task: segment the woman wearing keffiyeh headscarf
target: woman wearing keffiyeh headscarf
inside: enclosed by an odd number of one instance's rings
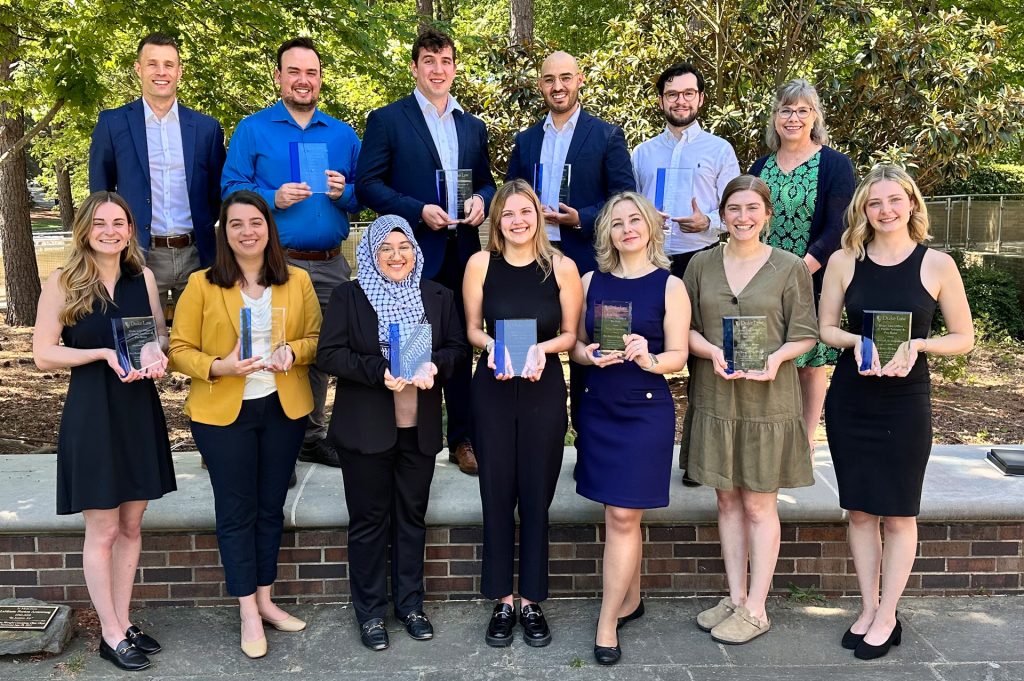
[[[450,289],[421,278],[423,256],[406,219],[385,214],[368,226],[357,248],[358,278],[335,288],[323,322],[316,365],[339,378],[328,437],[339,452],[350,519],[348,535],[349,573],[353,603],[365,647],[381,651],[390,645],[384,622],[387,613],[386,556],[391,543],[393,612],[414,639],[427,640],[434,634],[423,608],[423,570],[426,512],[436,455],[441,449],[441,384],[451,375],[454,364],[469,352]]]

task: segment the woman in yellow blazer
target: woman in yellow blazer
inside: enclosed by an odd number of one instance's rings
[[[322,313],[307,272],[287,266],[274,221],[265,199],[252,192],[239,190],[222,203],[213,267],[192,274],[176,308],[170,343],[170,367],[193,378],[185,406],[195,441],[208,467],[215,498],[217,534],[228,594],[239,598],[241,622],[241,648],[248,657],[265,656],[267,648],[262,622],[284,631],[300,631],[306,624],[277,607],[270,598],[276,575],[287,487],[303,438],[306,416],[314,407],[307,371],[315,356]],[[247,307],[249,333],[242,333],[242,309]]]

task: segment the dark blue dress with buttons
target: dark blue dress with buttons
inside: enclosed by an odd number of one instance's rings
[[[592,500],[617,507],[644,509],[668,506],[673,454],[675,426],[674,403],[664,376],[644,371],[633,361],[601,368],[590,368],[579,410],[576,445],[578,454],[576,473],[577,493]],[[589,337],[593,338],[595,304],[602,301],[630,301],[632,305],[632,332],[647,338],[649,352],[657,354],[664,350],[665,289],[670,272],[657,269],[641,278],[624,279],[598,271],[594,271],[587,293],[585,325]]]

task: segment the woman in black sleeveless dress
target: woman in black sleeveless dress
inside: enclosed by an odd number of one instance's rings
[[[879,657],[901,641],[902,628],[895,611],[910,574],[916,552],[918,515],[925,467],[931,450],[930,384],[926,354],[966,354],[973,346],[974,334],[969,306],[956,264],[947,254],[927,248],[928,216],[919,190],[905,170],[882,164],[871,170],[853,195],[841,248],[829,259],[820,306],[820,339],[843,350],[827,395],[825,411],[828,440],[839,485],[841,506],[849,512],[849,538],[862,598],[862,613],[842,638],[842,645],[863,660]],[[892,358],[879,358],[877,347],[863,340],[865,310],[911,312],[910,340],[901,344]],[[927,338],[937,304],[942,311],[948,331],[943,337]],[[844,305],[849,323],[849,332],[838,326]],[[884,519],[886,543],[883,550],[879,526],[880,518]],[[860,370],[865,349],[871,353],[866,370]],[[879,570],[883,587],[879,595]]]
[[[477,253],[468,261],[463,288],[468,340],[483,351],[472,381],[472,406],[483,515],[482,594],[497,601],[484,640],[493,647],[509,646],[516,617],[514,603],[515,516],[517,505],[520,519],[519,588],[524,641],[535,648],[550,643],[551,635],[539,603],[548,596],[548,512],[561,466],[567,424],[565,383],[558,354],[574,348],[582,298],[580,277],[573,261],[554,250],[546,237],[539,201],[527,183],[518,179],[504,184],[492,200],[490,238],[487,250]],[[537,345],[532,348],[524,377],[496,376],[493,356],[496,321],[505,319],[536,319]]]
[[[80,206],[72,230],[72,251],[64,265],[47,280],[40,297],[33,341],[34,362],[42,370],[71,368],[71,378],[60,426],[57,460],[57,514],[83,513],[85,524],[83,566],[87,587],[101,624],[100,655],[124,670],[138,670],[150,666],[146,655],[160,651],[160,645],[130,622],[129,607],[141,545],[141,521],[148,502],[177,489],[163,412],[152,379],[165,375],[167,334],[153,274],[144,267],[144,256],[136,241],[134,223],[127,203],[117,194],[97,191]],[[124,371],[114,348],[113,319],[151,316],[154,320],[158,342],[143,349],[142,358],[150,366]]]

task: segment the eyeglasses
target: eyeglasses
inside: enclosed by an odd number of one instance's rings
[[[377,255],[386,259],[392,258],[397,251],[392,246],[386,245],[380,247],[377,252]],[[398,247],[397,252],[401,257],[409,257],[413,255],[415,251],[414,247],[410,244],[405,244]]]
[[[668,103],[675,103],[681,98],[686,102],[691,102],[695,100],[700,93],[698,90],[690,89],[682,91],[666,91],[661,95]]]
[[[777,110],[777,116],[781,119],[785,120],[790,118],[794,115],[796,115],[798,119],[803,120],[807,118],[815,111],[812,109],[807,107],[793,108],[785,107]]]

